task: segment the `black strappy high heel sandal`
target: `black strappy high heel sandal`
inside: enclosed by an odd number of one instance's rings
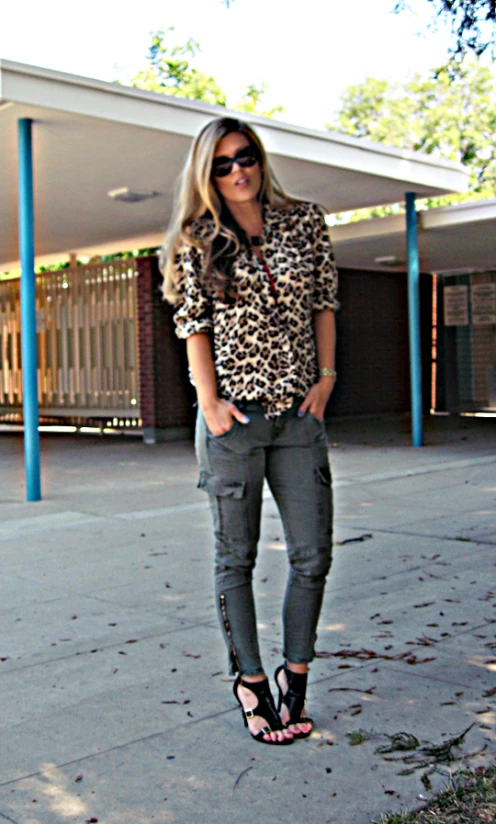
[[[283,702],[289,713],[289,721],[287,725],[294,724],[303,723],[312,725],[312,729],[307,732],[293,732],[293,738],[305,738],[309,736],[313,729],[313,719],[302,715],[305,705],[305,701],[307,682],[307,673],[302,674],[293,672],[284,663],[275,670],[274,677],[278,690],[278,702],[277,709],[280,713]],[[285,673],[288,685],[288,690],[284,695],[278,681],[277,677],[282,670]]]
[[[293,743],[293,738],[284,738],[281,740],[267,740],[263,737],[273,731],[283,731],[285,728],[276,709],[273,697],[270,690],[268,680],[253,682],[244,682],[239,674],[233,685],[233,693],[240,706],[245,726],[248,728],[248,719],[258,716],[263,718],[268,724],[256,734],[250,733],[253,739],[261,743],[276,745],[287,745]],[[258,705],[253,709],[245,710],[238,695],[238,689],[240,685],[251,691],[258,698]]]

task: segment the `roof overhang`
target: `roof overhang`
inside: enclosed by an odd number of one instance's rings
[[[229,113],[223,108],[16,63],[0,61],[0,270],[18,267],[17,200],[17,120],[28,117],[34,121],[33,141],[35,185],[35,250],[38,264],[60,259],[66,253],[98,254],[159,244],[170,213],[174,185],[194,136],[211,117]],[[330,212],[344,211],[368,206],[403,201],[405,191],[414,191],[419,198],[468,189],[468,175],[461,165],[328,132],[313,131],[254,116],[242,116],[255,125],[269,153],[273,167],[288,192],[320,202]],[[133,190],[155,190],[161,196],[135,204],[112,201],[107,192],[125,186]]]
[[[418,212],[418,237],[420,269],[424,272],[443,274],[465,271],[486,271],[496,269],[496,199],[492,199]],[[378,219],[367,220],[335,226],[331,230],[337,260],[339,267],[366,270],[405,272],[406,265],[405,215],[396,215]]]

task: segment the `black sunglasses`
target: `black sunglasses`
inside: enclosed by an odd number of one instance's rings
[[[242,168],[248,168],[253,166],[258,162],[258,158],[251,146],[247,146],[238,150],[233,157],[222,156],[213,159],[212,164],[212,176],[217,177],[223,177],[227,176],[231,173],[235,163]]]

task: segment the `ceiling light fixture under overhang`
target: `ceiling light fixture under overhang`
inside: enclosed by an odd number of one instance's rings
[[[401,266],[405,265],[405,261],[400,260],[394,255],[387,255],[383,256],[375,257],[374,261],[375,263],[383,266],[387,266],[391,267],[396,266]]]
[[[113,200],[129,203],[137,203],[142,201],[160,196],[160,193],[156,191],[134,191],[128,187],[123,187],[111,190],[106,194]]]

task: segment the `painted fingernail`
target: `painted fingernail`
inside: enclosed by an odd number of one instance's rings
[[[247,416],[246,415],[243,419],[244,424],[245,423],[249,423],[251,419]]]
[[[303,410],[299,410],[298,412],[298,416],[301,417],[303,417],[305,413],[304,412]]]

